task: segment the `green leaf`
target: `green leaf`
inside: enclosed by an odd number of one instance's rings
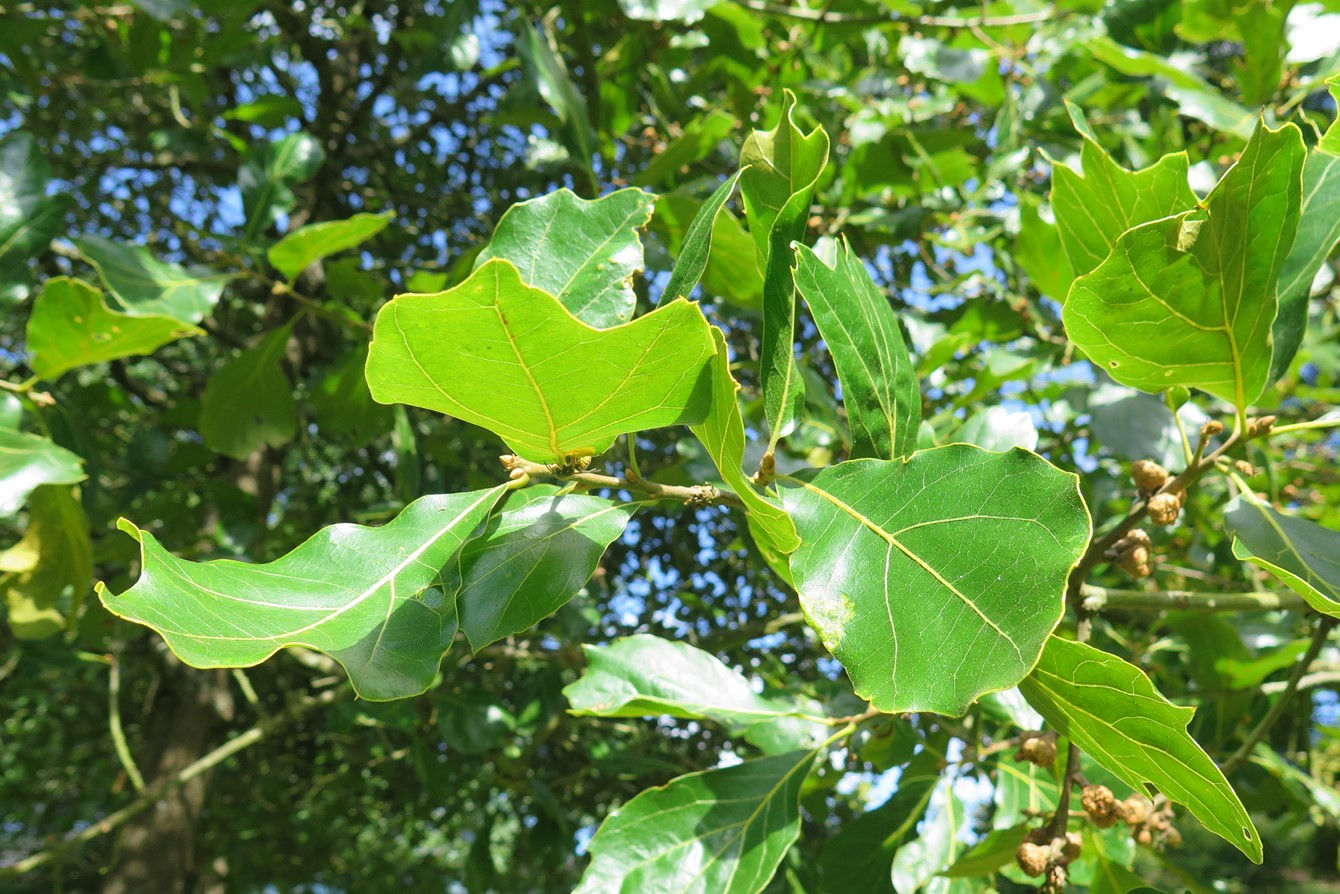
[[[1010,411],[996,405],[979,411],[971,416],[958,431],[955,440],[973,444],[989,451],[1003,452],[1017,446],[1029,451],[1037,449],[1038,432],[1028,411]]]
[[[896,791],[883,805],[843,824],[838,833],[825,843],[819,859],[821,878],[820,894],[896,894],[890,873],[894,855],[908,840],[915,837],[918,826],[925,814],[941,774],[930,751],[924,751],[900,774]]]
[[[78,243],[80,251],[98,271],[104,285],[120,305],[120,310],[129,315],[166,317],[192,324],[197,323],[211,312],[218,300],[229,277],[200,267],[185,268],[177,264],[159,262],[147,248],[120,243],[92,235],[82,237]]]
[[[1185,729],[1196,711],[1169,703],[1139,669],[1117,657],[1087,645],[1051,637],[1034,672],[1020,685],[1026,698],[1054,728],[1133,789],[1143,792],[1148,782],[1171,800],[1187,808],[1207,829],[1226,839],[1256,863],[1262,862],[1262,844],[1249,816],[1223,774]]]
[[[313,413],[322,437],[348,436],[355,445],[362,445],[375,437],[390,431],[393,425],[393,409],[373,400],[364,374],[368,353],[367,345],[363,345],[349,354],[310,386],[310,400]]]
[[[685,775],[638,795],[604,821],[588,848],[593,858],[575,894],[607,894],[612,891],[646,894],[754,894],[764,889],[800,831],[799,797],[801,786],[817,754],[808,750],[760,758],[730,767]]]
[[[519,492],[516,497],[527,502],[494,515],[483,533],[465,545],[461,557],[462,586],[457,600],[461,626],[474,652],[500,639],[529,628],[567,603],[591,577],[607,547],[621,535],[637,506],[581,494],[557,495],[552,488],[536,488],[540,493]]]
[[[1046,222],[1040,215],[1036,198],[1025,192],[1020,195],[1020,221],[1019,232],[1014,243],[1014,256],[1040,293],[1060,303],[1064,301],[1075,275],[1060,240],[1059,227],[1053,222]]]
[[[706,320],[695,305],[679,300],[621,326],[599,331],[580,321],[550,295],[524,285],[514,265],[497,259],[479,268],[462,285],[435,295],[400,295],[383,307],[377,316],[366,374],[375,400],[385,403],[405,403],[445,413],[495,431],[516,453],[537,461],[562,462],[569,456],[593,456],[607,450],[619,434],[704,420],[710,409],[710,362],[714,349]]]
[[[1125,894],[1143,885],[1143,880],[1128,868],[1112,860],[1104,848],[1102,840],[1093,828],[1087,828],[1085,832],[1083,852],[1085,856],[1092,856],[1095,866],[1093,879],[1089,886],[1089,894]]]
[[[240,121],[268,128],[282,127],[290,119],[301,119],[304,111],[302,104],[291,96],[267,95],[229,109],[222,114],[225,119]]]
[[[995,807],[993,822],[1010,826],[1032,821],[1039,816],[1049,814],[1055,810],[1059,800],[1059,784],[1051,771],[1027,762],[1016,762],[1007,757],[996,762],[993,797]]]
[[[83,461],[79,456],[45,438],[7,428],[0,428],[0,518],[11,516],[22,507],[36,488],[46,484],[74,484],[84,480]]]
[[[1330,616],[1340,617],[1340,532],[1332,531],[1311,521],[1286,515],[1251,495],[1243,492],[1229,503],[1224,516],[1227,527],[1234,535],[1233,554],[1270,572],[1301,596],[1317,611]]]
[[[657,22],[672,21],[692,22],[701,18],[704,11],[721,0],[619,0],[619,4],[625,15],[632,19]]]
[[[40,639],[62,630],[66,623],[57,607],[62,599],[69,599],[74,609],[92,587],[92,556],[87,523],[81,506],[69,487],[43,486],[34,490],[29,504],[28,523],[20,542],[0,554],[0,571],[8,572],[0,577],[0,589],[6,605],[8,625],[19,639]]]
[[[892,869],[892,885],[897,894],[912,894],[922,890],[928,894],[965,894],[973,889],[964,887],[964,883],[935,877],[945,868],[951,865],[966,847],[959,839],[962,828],[970,819],[960,800],[952,791],[952,778],[944,777],[937,785],[937,792],[931,796],[940,806],[930,819],[922,824],[919,837],[907,843],[895,854]]]
[[[592,159],[596,152],[597,136],[591,124],[586,100],[570,76],[557,47],[549,23],[537,27],[523,26],[517,36],[516,45],[517,54],[530,76],[536,81],[541,98],[552,108],[562,125],[560,135],[565,147],[594,187],[597,181],[592,166]]]
[[[1012,827],[994,829],[962,855],[940,874],[952,878],[974,878],[992,875],[1002,867],[1014,862],[1018,847],[1023,842],[1028,829],[1026,824],[1021,823]]]
[[[711,330],[716,352],[712,365],[712,396],[710,413],[704,421],[692,427],[692,431],[703,444],[716,465],[725,483],[742,499],[754,531],[763,537],[771,548],[783,554],[792,552],[800,543],[795,527],[785,510],[772,499],[759,491],[743,472],[745,432],[738,401],[739,386],[731,375],[728,348],[724,335],[715,326]]]
[[[35,301],[27,326],[27,344],[32,369],[40,378],[53,381],[68,370],[125,357],[151,353],[163,345],[176,339],[203,334],[202,330],[169,317],[128,315],[109,309],[99,290],[78,279],[56,277],[47,281]]]
[[[1011,687],[1029,673],[1063,610],[1063,594],[1069,572],[1089,542],[1090,522],[1074,475],[1058,470],[1037,455],[1018,449],[997,455],[963,444],[916,452],[907,461],[856,460],[779,479],[784,503],[803,541],[790,560],[805,617],[847,671],[858,694],[885,712],[927,711],[959,717],[979,695]]]
[[[237,459],[245,459],[263,445],[280,446],[293,439],[297,429],[296,405],[292,386],[280,365],[292,329],[288,324],[270,333],[257,345],[242,352],[211,376],[202,397],[199,430],[210,449]]]
[[[1135,226],[1188,211],[1196,207],[1197,200],[1188,183],[1189,160],[1185,152],[1165,156],[1153,165],[1140,171],[1128,171],[1116,163],[1098,143],[1079,108],[1067,102],[1073,122],[1084,138],[1081,153],[1082,174],[1062,164],[1054,166],[1051,202],[1059,230],[1060,240],[1076,276],[1089,273],[1105,260],[1122,234]]]
[[[665,149],[652,159],[642,173],[632,179],[633,186],[649,186],[674,178],[680,169],[694,164],[703,159],[731,135],[738,125],[734,116],[724,111],[712,110],[704,115],[694,118],[684,126],[681,134],[667,145]]]
[[[650,220],[655,197],[639,189],[628,187],[595,200],[586,200],[565,189],[511,206],[500,220],[492,239],[476,259],[476,269],[493,259],[505,259],[516,266],[526,284],[554,296],[579,319],[595,328],[608,328],[631,319],[637,300],[631,284],[635,274],[643,269],[643,249],[638,233]]]
[[[318,138],[300,130],[264,147],[239,170],[239,184],[245,215],[244,240],[253,241],[276,221],[278,215],[292,209],[297,201],[292,188],[312,178],[325,162],[325,152]]]
[[[717,217],[729,199],[743,173],[742,169],[723,182],[699,209],[686,230],[677,260],[662,295],[662,299],[687,298],[702,278],[708,264]]]
[[[693,719],[711,719],[735,730],[798,712],[794,703],[757,695],[744,677],[708,653],[686,644],[648,635],[634,635],[603,646],[584,646],[589,666],[581,678],[563,690],[574,714],[614,717],[672,716]]]
[[[1340,117],[1331,123],[1318,145],[1318,150],[1333,155],[1340,155]],[[1326,83],[1333,100],[1340,105],[1340,73],[1329,78]]]
[[[325,528],[279,560],[257,566],[227,559],[195,564],[170,555],[152,535],[123,519],[118,525],[142,544],[142,573],[134,586],[118,596],[99,585],[101,602],[115,615],[158,631],[177,656],[193,667],[244,667],[258,664],[286,646],[302,646],[324,652],[343,664],[358,695],[376,701],[419,695],[430,686],[457,630],[455,592],[460,548],[487,516],[506,486],[471,493],[428,496],[411,503],[387,524],[376,528],[345,524]]]
[[[1299,129],[1290,125],[1274,132],[1261,126],[1234,165],[1197,210],[1135,227],[1122,235],[1107,260],[1074,283],[1062,313],[1069,338],[1120,383],[1155,392],[1177,385],[1200,388],[1243,409],[1264,391],[1271,361],[1271,327],[1277,311],[1276,286],[1296,230],[1301,201],[1301,173],[1304,151]]]
[[[26,264],[28,258],[45,250],[53,238],[63,230],[66,212],[73,202],[67,195],[48,196],[47,186],[51,178],[51,166],[41,154],[35,139],[29,134],[17,131],[0,140],[0,298],[17,301],[27,297],[31,276]]]
[[[796,245],[797,265],[794,272],[796,285],[810,307],[820,333],[834,359],[852,438],[851,458],[891,459],[910,454],[915,450],[921,415],[921,396],[918,380],[895,314],[884,294],[879,290],[862,261],[853,254],[845,238],[839,242],[834,266],[827,265],[809,247]]]
[[[1269,380],[1275,382],[1287,371],[1301,343],[1307,322],[1309,297],[1315,276],[1340,241],[1340,145],[1332,154],[1317,148],[1308,153],[1302,172],[1302,201],[1296,238],[1281,271],[1278,289],[1279,311],[1272,328],[1274,344]]]
[[[753,131],[744,143],[741,156],[741,188],[747,219],[764,276],[762,352],[760,371],[769,435],[769,450],[798,423],[804,404],[804,386],[794,355],[796,305],[791,243],[804,240],[811,196],[828,159],[829,139],[822,127],[816,126],[808,135],[794,122],[795,95],[785,89],[780,120],[771,131]]]
[[[288,280],[293,281],[312,263],[325,257],[357,246],[381,232],[390,223],[393,213],[388,211],[380,214],[363,213],[344,220],[310,224],[288,234],[267,250],[268,261]]]

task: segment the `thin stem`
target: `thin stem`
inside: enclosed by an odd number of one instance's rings
[[[1164,391],[1165,402],[1171,412],[1178,431],[1184,454],[1185,464],[1189,466],[1195,463],[1195,453],[1192,448],[1183,422],[1173,401],[1172,390]]]
[[[1077,782],[1081,769],[1081,751],[1073,740],[1068,737],[1067,763],[1061,782],[1058,803],[1049,826],[1050,838],[1054,839],[1065,835],[1068,823],[1072,788]],[[1089,641],[1092,631],[1092,614],[1080,607],[1077,612],[1076,640],[1081,643]]]
[[[27,394],[40,380],[36,375],[18,384],[0,380],[0,389],[18,394]]]
[[[1220,768],[1225,776],[1245,764],[1257,746],[1284,714],[1311,664],[1315,661],[1336,623],[1336,619],[1325,615],[1319,622],[1308,649],[1294,667],[1284,689],[1267,714],[1251,732],[1239,748]]]
[[[123,730],[119,708],[120,679],[119,660],[115,655],[108,655],[109,675],[108,695],[109,701],[109,729],[115,751],[127,775],[136,791],[142,793],[146,790],[146,785],[142,775],[131,753]]]
[[[329,690],[316,696],[298,701],[283,712],[262,721],[166,779],[149,787],[132,803],[71,835],[50,847],[21,860],[0,867],[0,876],[19,876],[43,867],[68,851],[82,846],[123,826],[167,795],[207,772],[232,756],[261,741],[268,735],[319,707],[328,705],[349,694],[350,690],[341,688]]]
[[[560,467],[533,462],[513,455],[503,455],[500,459],[505,467],[515,476],[527,478],[551,478],[572,482],[587,488],[622,490],[645,494],[657,499],[669,499],[679,501],[691,506],[703,506],[724,505],[744,509],[744,504],[735,493],[722,490],[710,484],[690,486],[665,485],[643,479],[621,478],[603,474],[584,471],[567,471]]]

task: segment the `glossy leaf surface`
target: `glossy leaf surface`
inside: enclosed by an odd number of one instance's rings
[[[74,484],[84,480],[83,461],[79,456],[45,438],[8,428],[0,428],[0,518],[7,517],[18,511],[37,487],[47,484]]]
[[[747,761],[731,767],[686,775],[639,794],[604,821],[590,845],[592,861],[576,894],[754,894],[767,886],[785,853],[798,836],[800,827],[799,800],[801,785],[816,756],[814,751],[799,751]]]
[[[835,362],[852,438],[851,458],[893,459],[915,451],[921,415],[921,394],[914,366],[903,339],[896,316],[885,295],[876,286],[863,262],[853,254],[845,239],[838,244],[835,266],[828,265],[806,246],[796,246],[795,285],[812,310],[816,324]]]
[[[313,262],[359,245],[381,232],[390,222],[392,214],[387,212],[379,214],[358,214],[344,220],[328,221],[310,224],[288,234],[268,249],[267,254],[270,264],[291,282]]]
[[[1228,504],[1223,518],[1234,537],[1233,548],[1234,555],[1267,570],[1304,598],[1318,612],[1340,618],[1340,533],[1308,520],[1287,515],[1258,499],[1240,494]]]
[[[126,357],[151,353],[163,345],[180,338],[203,334],[202,330],[169,317],[132,315],[110,310],[99,290],[77,279],[57,277],[47,281],[34,303],[27,327],[27,346],[33,372],[45,380],[54,380],[67,371],[79,367]]]
[[[958,716],[982,694],[1013,686],[1029,672],[1061,615],[1066,577],[1089,541],[1090,523],[1074,475],[1060,471],[1036,455],[1018,449],[998,455],[964,444],[913,453],[907,461],[856,460],[780,479],[783,501],[802,538],[790,561],[805,616],[851,677],[857,693],[885,712],[926,711]]]
[[[606,451],[620,433],[702,421],[710,409],[710,361],[714,351],[708,324],[696,306],[679,300],[622,326],[600,331],[584,324],[552,296],[523,284],[514,265],[497,259],[479,268],[459,287],[433,295],[400,295],[378,312],[366,375],[374,398],[383,403],[405,403],[452,415],[495,431],[515,452],[532,460],[558,462],[570,455],[589,456]]]
[[[458,604],[461,628],[476,651],[497,640],[529,628],[567,603],[591,577],[608,545],[621,535],[636,506],[582,494],[557,495],[554,487],[529,488],[515,493],[516,506],[509,505],[491,518],[485,531],[465,545],[460,560],[462,581]]]
[[[594,328],[613,327],[632,318],[636,300],[632,285],[633,276],[643,269],[643,249],[638,232],[651,220],[654,196],[639,189],[627,187],[594,200],[586,200],[565,189],[514,205],[501,217],[492,239],[477,259],[476,268],[495,258],[514,263],[525,283],[557,298],[572,314]]]
[[[1062,313],[1068,336],[1115,380],[1150,392],[1178,385],[1199,388],[1243,408],[1255,400],[1266,385],[1271,359],[1271,327],[1277,311],[1276,284],[1293,242],[1301,203],[1302,140],[1296,127],[1288,126],[1277,131],[1259,128],[1237,162],[1205,200],[1205,208],[1136,227],[1122,235],[1107,260],[1074,283]]]
[[[1149,782],[1171,800],[1186,807],[1206,828],[1224,838],[1258,864],[1262,858],[1262,844],[1249,815],[1220,770],[1186,730],[1195,709],[1176,706],[1166,700],[1139,669],[1117,657],[1087,645],[1051,637],[1035,671],[1020,685],[1026,698],[1058,732],[1067,737],[1102,766],[1138,792]]]
[[[753,529],[762,535],[775,550],[788,554],[800,544],[794,525],[778,501],[760,492],[743,471],[745,440],[744,425],[738,402],[739,386],[731,375],[727,343],[719,328],[712,327],[712,335],[717,352],[712,362],[712,388],[711,411],[704,421],[692,427],[694,433],[707,449],[726,484],[730,486],[744,503]]]
[[[158,631],[179,658],[195,667],[246,667],[260,663],[284,646],[303,646],[325,652],[343,665],[360,697],[376,700],[408,697],[427,690],[457,630],[456,589],[460,548],[487,516],[504,487],[467,493],[424,497],[410,504],[389,523],[375,528],[345,524],[326,527],[284,557],[261,566],[228,560],[199,563],[183,561],[169,554],[151,534],[122,519],[119,526],[142,544],[142,571],[135,585],[118,596],[99,588],[102,603],[115,615]]]
[[[218,301],[228,277],[202,268],[187,269],[178,264],[161,262],[146,248],[112,241],[99,236],[89,235],[79,239],[79,249],[98,271],[104,285],[120,305],[120,311],[134,315],[169,317],[193,325],[210,314]]]

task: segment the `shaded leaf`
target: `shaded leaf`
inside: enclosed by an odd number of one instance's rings
[[[960,831],[969,819],[961,801],[952,791],[952,778],[944,777],[938,783],[932,796],[933,802],[939,805],[929,820],[921,826],[920,835],[900,848],[894,857],[892,871],[893,889],[900,894],[911,894],[923,890],[929,894],[967,894],[974,889],[963,886],[963,882],[936,876],[944,869],[950,866],[967,847],[959,839]]]
[[[164,344],[180,338],[203,334],[202,330],[171,317],[131,315],[109,309],[99,290],[77,279],[57,277],[47,281],[35,301],[27,326],[27,346],[33,371],[43,379],[54,380],[70,369],[136,355],[151,353]]]
[[[362,444],[381,434],[390,431],[393,425],[393,409],[373,400],[364,374],[369,348],[363,346],[352,352],[310,385],[310,400],[313,413],[322,436],[350,436],[355,444]]]
[[[462,582],[457,602],[461,628],[475,652],[495,641],[527,629],[565,605],[589,581],[608,545],[620,536],[637,507],[583,494],[558,495],[551,489],[543,488],[526,503],[495,514],[484,531],[465,546],[460,559]],[[517,497],[530,496],[523,490]]]
[[[291,440],[297,429],[296,404],[292,386],[280,365],[291,331],[291,323],[271,332],[257,345],[242,352],[211,376],[202,397],[199,429],[210,449],[237,459],[245,459],[263,445],[280,446]]]
[[[1316,610],[1327,615],[1340,617],[1340,533],[1323,527],[1309,520],[1285,515],[1254,496],[1244,493],[1233,499],[1226,508],[1224,517],[1228,528],[1234,535],[1233,552],[1236,557],[1249,561],[1273,574],[1301,596]]]
[[[67,597],[75,608],[92,587],[92,556],[87,523],[81,506],[69,487],[43,486],[33,491],[28,510],[28,523],[20,542],[0,554],[0,571],[8,572],[0,577],[0,592],[5,600],[8,625],[19,639],[39,639],[60,631],[66,624],[57,605]]]
[[[48,196],[47,186],[51,178],[51,168],[31,135],[23,132],[13,132],[0,141],[0,299],[13,303],[26,298],[31,280],[26,260],[47,248],[51,241],[64,227],[64,218],[73,201],[66,195]]]
[[[632,318],[636,302],[631,280],[643,267],[643,249],[638,233],[650,220],[655,197],[639,189],[627,187],[595,200],[584,200],[566,188],[510,207],[500,220],[490,242],[476,259],[476,269],[493,259],[504,259],[516,266],[524,283],[556,297],[575,317],[596,328],[609,328]]]
[[[784,503],[802,538],[790,561],[806,618],[847,671],[858,694],[885,712],[930,711],[958,717],[982,694],[1013,686],[1029,672],[1062,613],[1067,576],[1087,545],[1091,525],[1074,476],[1021,449],[997,455],[966,444],[917,452],[905,461],[856,460],[779,479]]]
[[[311,134],[299,131],[263,147],[239,171],[239,185],[245,214],[244,239],[253,241],[276,221],[279,214],[292,210],[297,200],[292,188],[312,178],[325,162],[325,152],[319,140]]]
[[[394,213],[388,211],[380,214],[358,214],[345,220],[321,222],[307,225],[287,234],[267,250],[268,261],[288,280],[293,281],[312,263],[325,257],[357,246],[381,232],[389,223]]]
[[[592,159],[596,152],[597,136],[591,125],[586,100],[570,76],[547,23],[537,27],[522,27],[516,41],[517,53],[530,76],[535,79],[541,97],[553,109],[561,124],[561,137],[570,155],[581,167],[589,182],[594,185],[596,180],[592,167]]]
[[[1073,121],[1083,137],[1081,156],[1082,174],[1060,163],[1054,167],[1051,200],[1062,244],[1076,277],[1092,271],[1105,260],[1123,233],[1138,225],[1185,212],[1196,207],[1197,200],[1188,183],[1189,160],[1184,152],[1165,156],[1151,166],[1139,171],[1128,171],[1116,163],[1098,143],[1078,106],[1066,103]]]
[[[37,487],[48,484],[75,484],[85,479],[82,459],[70,451],[56,445],[49,439],[7,428],[0,428],[0,518],[7,517],[18,511]]]
[[[653,894],[755,894],[765,887],[800,831],[799,797],[801,785],[817,754],[808,750],[750,760],[735,766],[685,775],[638,795],[605,820],[589,846],[592,859],[576,894],[619,892]]]
[[[807,246],[796,246],[795,284],[812,310],[819,332],[834,359],[852,438],[851,458],[871,457],[890,460],[914,452],[921,415],[921,396],[918,380],[894,311],[860,259],[853,254],[845,238],[838,244],[835,265],[825,263]]]
[[[990,876],[1001,868],[1014,862],[1018,847],[1023,842],[1028,829],[1026,823],[1011,827],[994,829],[964,853],[942,872],[943,876],[953,878],[973,878]]]
[[[1169,703],[1139,669],[1117,657],[1087,645],[1051,637],[1035,669],[1020,687],[1030,704],[1042,714],[1048,723],[1109,771],[1137,791],[1145,791],[1146,782],[1153,785],[1169,799],[1188,808],[1206,828],[1224,838],[1258,864],[1262,858],[1262,844],[1249,815],[1221,771],[1185,729],[1196,711]]]
[[[589,456],[606,451],[620,433],[703,421],[710,408],[710,362],[714,349],[708,325],[697,306],[678,300],[622,326],[600,331],[583,323],[554,298],[523,283],[514,265],[497,259],[479,268],[462,285],[435,295],[400,295],[381,309],[377,317],[367,370],[373,398],[384,403],[405,403],[445,413],[493,430],[517,453],[537,461],[561,462],[570,455]]]
[[[732,134],[738,124],[734,116],[724,111],[713,110],[694,118],[684,125],[681,133],[650,161],[642,173],[632,179],[633,186],[649,186],[674,177],[680,169],[694,164],[703,159]]]
[[[98,271],[104,285],[120,305],[120,310],[129,315],[166,317],[193,324],[210,314],[218,300],[229,277],[200,267],[185,268],[178,264],[159,262],[148,249],[89,235],[81,238],[78,243],[80,251]]]
[[[122,519],[118,525],[142,544],[142,573],[134,586],[117,596],[99,584],[99,595],[109,612],[159,631],[178,658],[195,667],[245,667],[260,663],[285,646],[303,646],[321,651],[342,663],[360,697],[379,700],[407,697],[427,690],[457,630],[456,604],[457,560],[462,545],[486,517],[506,486],[462,494],[426,496],[410,504],[387,524],[376,528],[345,524],[325,528],[275,562],[256,565],[229,560],[195,563],[174,558],[151,534]]]
[[[781,553],[792,552],[800,542],[795,527],[783,508],[773,499],[760,492],[743,472],[745,441],[744,425],[738,401],[739,386],[731,375],[727,342],[720,330],[712,326],[712,336],[717,353],[712,363],[712,393],[710,413],[704,421],[692,427],[692,431],[704,445],[717,467],[724,482],[732,488],[745,504],[751,527],[773,549]]]
[[[744,171],[740,170],[721,184],[698,210],[686,230],[674,268],[662,294],[662,300],[689,296],[702,278],[707,268],[718,215],[730,197]]]
[[[1293,241],[1301,202],[1301,175],[1304,153],[1298,128],[1289,125],[1274,132],[1261,126],[1231,169],[1205,200],[1203,209],[1135,227],[1122,235],[1108,258],[1097,269],[1075,281],[1062,313],[1068,337],[1119,382],[1149,391],[1160,391],[1175,385],[1200,388],[1243,408],[1255,400],[1265,387],[1271,360],[1271,326],[1277,311],[1276,283]]]

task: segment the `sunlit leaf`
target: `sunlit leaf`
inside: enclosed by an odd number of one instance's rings
[[[1233,549],[1234,555],[1267,570],[1304,598],[1314,609],[1324,614],[1340,617],[1340,533],[1323,527],[1312,521],[1283,514],[1253,495],[1241,494],[1228,503],[1224,516],[1227,527],[1234,535]]]
[[[99,290],[77,279],[57,277],[47,281],[35,300],[27,326],[27,346],[33,372],[43,379],[54,380],[70,369],[136,355],[151,353],[163,345],[180,338],[203,334],[202,330],[171,317],[123,314],[108,308]]]
[[[374,398],[383,403],[404,403],[435,410],[494,430],[516,453],[537,461],[561,462],[570,455],[589,456],[604,452],[621,433],[703,421],[710,408],[710,360],[715,350],[706,320],[694,304],[678,300],[622,326],[599,331],[583,323],[554,298],[523,283],[514,265],[497,259],[479,268],[462,285],[435,295],[400,295],[378,312],[368,365],[368,380]]]
[[[1262,844],[1249,815],[1221,771],[1185,729],[1196,711],[1169,703],[1139,669],[1117,657],[1087,645],[1051,637],[1036,668],[1020,686],[1027,700],[1042,714],[1049,724],[1136,791],[1144,791],[1146,782],[1153,785],[1169,799],[1186,807],[1206,828],[1233,844],[1254,862],[1262,862]]]
[[[0,299],[8,304],[27,297],[31,276],[26,266],[28,258],[44,250],[63,228],[65,215],[72,203],[68,195],[47,195],[47,186],[51,178],[51,166],[42,155],[33,136],[24,132],[13,132],[0,141]]]
[[[591,861],[576,894],[603,894],[617,891],[650,894],[754,894],[765,887],[800,831],[799,797],[801,785],[815,759],[815,751],[799,751],[747,761],[731,767],[686,775],[639,794],[604,821],[590,845]]]
[[[553,487],[539,487],[513,495],[518,504],[495,514],[484,531],[466,545],[460,558],[462,581],[458,604],[461,628],[476,651],[497,640],[529,628],[567,603],[591,577],[608,545],[621,535],[637,507],[583,494],[557,495]]]
[[[92,556],[87,523],[81,505],[69,487],[43,486],[33,492],[28,508],[28,523],[19,542],[0,554],[0,592],[5,600],[8,627],[19,639],[39,639],[60,631],[66,625],[59,606],[66,599],[75,607],[92,588]]]
[[[297,201],[292,188],[310,179],[319,171],[325,160],[325,151],[316,137],[300,130],[262,147],[239,171],[238,182],[245,214],[244,234],[247,241],[254,241],[276,221],[279,215],[292,209]]]
[[[921,396],[918,380],[895,314],[885,295],[878,289],[862,261],[854,255],[845,239],[837,245],[836,263],[830,266],[806,246],[796,246],[795,285],[812,310],[817,327],[834,360],[852,438],[851,458],[891,459],[914,452],[921,415]]]
[[[345,524],[326,527],[284,557],[262,566],[227,560],[199,563],[184,561],[169,554],[152,534],[123,519],[119,526],[142,544],[142,572],[135,585],[118,596],[99,586],[101,601],[113,614],[159,631],[178,658],[195,667],[244,667],[258,664],[285,646],[303,646],[325,652],[343,665],[360,697],[377,700],[407,697],[427,690],[457,631],[456,594],[459,549],[484,520],[505,487],[468,493],[422,497],[409,505],[387,524],[376,528]]]
[[[268,261],[287,279],[292,281],[312,263],[330,255],[358,246],[383,230],[393,217],[391,211],[379,214],[358,214],[345,220],[325,221],[308,225],[287,234],[267,250]]]
[[[717,352],[712,364],[712,389],[711,411],[704,421],[692,427],[694,433],[704,445],[716,464],[724,482],[731,487],[744,503],[753,528],[774,549],[783,554],[793,551],[799,543],[794,524],[777,501],[760,492],[745,474],[742,467],[745,447],[745,431],[738,401],[739,386],[731,375],[728,348],[724,336],[718,328],[712,327],[712,335]]]
[[[78,243],[80,251],[98,271],[104,285],[119,304],[119,310],[129,315],[166,317],[193,324],[210,314],[218,301],[229,276],[198,267],[185,268],[178,264],[161,262],[147,248],[112,241],[95,235],[81,237]]]
[[[654,197],[638,188],[622,189],[595,200],[586,200],[565,189],[511,206],[498,223],[491,241],[476,258],[476,269],[492,259],[508,260],[517,267],[524,283],[556,297],[577,318],[595,328],[608,328],[631,319],[637,301],[631,284],[635,274],[643,269],[643,249],[638,233],[651,219]]]
[[[1265,387],[1271,360],[1271,327],[1277,311],[1276,287],[1283,263],[1292,245],[1301,203],[1301,175],[1304,152],[1298,129],[1289,125],[1277,131],[1260,127],[1236,163],[1205,200],[1203,209],[1138,226],[1122,235],[1107,260],[1074,283],[1062,313],[1069,338],[1120,383],[1155,392],[1177,385],[1200,388],[1243,408],[1255,400]]]
[[[83,461],[79,456],[45,438],[8,428],[0,428],[0,518],[8,517],[18,511],[37,487],[47,484],[74,484],[84,480]]]
[[[663,300],[689,296],[707,269],[717,217],[733,192],[744,171],[737,172],[721,184],[698,210],[685,232],[676,263],[662,295]]]
[[[1013,686],[1029,672],[1061,615],[1067,576],[1088,543],[1091,524],[1074,475],[1060,471],[1036,455],[1019,449],[998,455],[962,444],[918,452],[905,461],[856,460],[779,479],[784,503],[803,541],[790,560],[805,616],[847,671],[858,694],[885,712],[926,711],[958,716],[982,694]]]

